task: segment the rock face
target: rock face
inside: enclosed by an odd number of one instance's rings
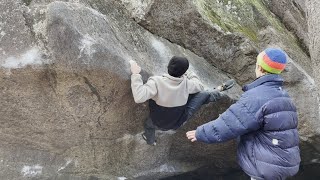
[[[288,30],[292,31],[298,38],[302,47],[304,48],[304,50],[308,52],[309,37],[308,36],[308,28],[306,18],[306,11],[305,0],[288,0],[290,1],[282,0],[265,0],[270,10],[281,19],[284,24]]]
[[[316,76],[312,75],[313,70],[311,60],[304,48],[303,42],[307,43],[306,25],[304,1],[253,1],[249,0],[243,1],[209,1],[203,0],[199,1],[171,0],[149,1],[147,12],[141,13],[137,16],[134,11],[130,13],[141,25],[150,31],[169,40],[189,49],[226,73],[238,80],[241,85],[253,79],[253,74],[247,73],[253,71],[255,60],[257,53],[269,46],[280,47],[286,51],[291,59],[287,69],[283,74],[287,84],[286,88],[297,104],[299,111],[299,125],[302,142],[307,144],[301,148],[309,147],[309,143],[319,147],[318,139],[319,137],[319,113],[315,83]],[[307,162],[317,161],[318,156],[316,152],[307,156],[302,159]],[[277,13],[280,18],[287,22],[283,25],[272,12]],[[299,13],[290,19],[285,17],[291,14],[296,14],[299,9]],[[127,10],[134,9],[132,4]],[[289,23],[292,21],[297,22],[296,24]],[[288,13],[281,14],[283,11]],[[128,6],[125,2],[123,5]],[[140,14],[144,14],[143,18]]]
[[[301,143],[303,164],[316,163],[320,157],[319,122],[319,106],[316,85],[319,81],[312,73],[311,60],[295,38],[273,15],[262,1],[243,1],[225,2],[168,0],[128,1],[73,0],[69,1],[39,0],[25,1],[0,1],[0,66],[1,93],[0,98],[0,179],[154,179],[195,170],[203,171],[203,167],[209,167],[219,174],[239,169],[236,163],[235,148],[235,141],[217,145],[191,144],[185,139],[185,132],[218,116],[242,93],[239,85],[228,92],[229,97],[217,103],[206,105],[190,122],[175,133],[167,132],[159,132],[158,147],[147,146],[141,138],[142,124],[148,113],[147,103],[135,104],[132,97],[130,86],[129,60],[136,60],[143,68],[143,76],[145,80],[152,75],[159,75],[166,72],[166,65],[173,55],[186,56],[191,62],[191,70],[198,74],[205,85],[209,89],[232,77],[241,85],[252,80],[254,75],[253,70],[257,53],[268,46],[277,46],[285,49],[292,59],[284,75],[287,81],[287,87],[299,108]],[[294,24],[297,30],[295,35],[307,40],[305,31],[299,31],[300,26]],[[311,57],[317,53],[315,45],[311,52]],[[302,15],[301,23],[305,23]]]
[[[320,90],[319,86],[320,80],[319,75],[320,71],[319,69],[320,65],[319,62],[320,48],[319,50],[320,44],[320,36],[318,32],[320,31],[320,27],[319,25],[320,21],[319,17],[320,13],[316,9],[320,7],[320,3],[317,1],[311,1],[307,0],[307,4],[308,24],[310,41],[309,46],[313,68],[313,71],[317,87],[316,93],[317,101],[320,110],[320,99],[319,101],[320,94]],[[320,138],[319,136],[314,138],[314,141],[320,142]],[[315,147],[319,152],[320,147],[319,145]]]

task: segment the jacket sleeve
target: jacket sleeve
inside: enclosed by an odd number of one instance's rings
[[[187,72],[187,82],[188,90],[189,94],[193,94],[201,91],[204,90],[204,86],[203,85],[196,74],[192,72]]]
[[[255,114],[252,113],[248,107],[246,102],[240,100],[236,103],[231,106],[221,115],[220,115],[218,119],[209,122],[198,127],[196,131],[196,137],[197,141],[208,143],[218,143],[227,141],[250,132],[258,130],[260,127],[260,125],[256,119]]]
[[[152,78],[149,78],[147,82],[144,85],[142,79],[142,78],[140,74],[132,74],[131,77],[131,87],[133,96],[136,103],[142,103],[149,99],[150,99],[156,95],[157,94],[157,90],[155,82]]]

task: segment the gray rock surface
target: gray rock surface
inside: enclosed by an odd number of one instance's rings
[[[253,80],[254,76],[253,72],[257,53],[268,47],[279,47],[285,50],[288,54],[290,61],[286,70],[283,74],[286,80],[286,88],[297,104],[299,112],[299,125],[302,142],[310,143],[316,146],[320,146],[314,139],[318,138],[320,133],[319,128],[319,123],[317,95],[315,92],[316,78],[313,74],[312,63],[307,51],[302,47],[298,39],[296,38],[299,27],[304,29],[298,32],[302,34],[300,37],[307,37],[305,20],[302,9],[292,20],[297,20],[298,24],[290,24],[298,30],[293,34],[279,20],[272,12],[282,13],[286,11],[290,14],[296,14],[298,5],[302,7],[304,1],[252,1],[248,0],[244,1],[208,1],[204,0],[200,1],[184,0],[160,0],[158,1],[150,1],[149,7],[145,13],[144,17],[139,16],[135,16],[135,20],[139,17],[138,23],[151,32],[189,49],[223,71],[236,79],[242,85]],[[313,161],[319,157],[316,152],[309,155],[305,154],[303,160],[308,163]],[[281,18],[285,18],[285,14],[281,14]],[[132,9],[127,8],[129,12]],[[128,13],[134,16],[134,13]]]
[[[277,46],[285,49],[292,59],[284,75],[287,81],[286,86],[299,108],[301,142],[303,164],[319,162],[319,106],[316,86],[319,82],[318,78],[311,73],[314,69],[307,54],[298,44],[294,36],[269,14],[269,10],[260,3],[251,4],[212,4],[205,1],[169,1],[86,0],[73,0],[67,1],[43,0],[15,1],[0,1],[0,89],[0,179],[73,179],[77,180],[96,179],[154,179],[186,172],[209,166],[219,173],[237,169],[235,150],[236,146],[234,141],[218,145],[192,144],[185,137],[185,132],[216,117],[226,109],[241,92],[240,85],[227,92],[230,98],[214,104],[206,105],[192,120],[175,133],[167,133],[159,132],[158,147],[147,146],[141,138],[142,124],[148,113],[147,103],[135,104],[132,97],[130,86],[129,60],[136,60],[143,68],[143,78],[164,73],[169,59],[174,55],[186,56],[191,61],[191,70],[198,74],[208,90],[233,76],[241,86],[253,79],[255,59],[258,52],[268,46]],[[241,21],[235,17],[242,18],[258,10],[262,12]],[[251,25],[259,27],[251,31],[242,28]],[[317,53],[315,43],[311,55]],[[239,11],[241,5],[245,11]],[[213,21],[217,16],[221,19]],[[222,13],[227,15],[222,19]]]
[[[313,73],[315,78],[316,84],[316,89],[315,96],[317,100],[318,106],[315,107],[320,109],[320,98],[319,100],[320,94],[320,85],[319,87],[320,80],[319,76],[320,72],[320,68],[319,70],[320,64],[320,57],[319,59],[320,51],[320,33],[319,35],[320,29],[320,17],[319,19],[320,12],[316,9],[320,8],[320,2],[318,1],[312,1],[308,0],[307,3],[308,24],[310,41],[309,45],[310,53],[313,67]],[[313,142],[317,144],[319,144],[320,140],[320,136],[317,136],[313,138]],[[319,123],[320,112],[316,115],[318,116],[318,120],[317,122]],[[315,147],[319,152],[320,146],[320,145],[319,145]]]
[[[308,51],[309,38],[308,35],[308,28],[307,24],[306,15],[305,0],[265,0],[269,8],[275,15],[279,17],[288,30],[292,32],[297,36],[301,46],[302,46],[305,51]]]
[[[10,56],[16,56],[20,51],[22,52],[35,45],[34,39],[30,30],[29,22],[26,18],[25,13],[27,10],[27,8],[22,6],[18,1],[1,1],[0,7],[1,9],[0,15],[1,19],[0,34],[1,47],[0,51],[1,57],[6,58]]]
[[[18,50],[8,56],[1,56],[2,63],[1,78],[1,110],[1,143],[3,147],[1,157],[1,177],[12,179],[34,178],[43,179],[55,177],[59,179],[76,178],[88,178],[92,176],[104,179],[117,179],[117,177],[138,177],[159,174],[163,176],[171,173],[185,172],[201,166],[214,151],[209,151],[210,147],[204,147],[203,154],[197,153],[202,159],[190,159],[185,162],[180,162],[179,158],[187,158],[187,154],[180,154],[189,143],[184,136],[184,132],[180,131],[176,135],[166,134],[159,134],[159,144],[156,148],[148,146],[141,140],[142,124],[147,115],[147,104],[141,105],[135,104],[131,95],[129,66],[128,61],[133,59],[143,66],[145,78],[153,74],[160,74],[165,73],[166,66],[170,58],[174,55],[182,55],[188,57],[191,62],[191,69],[199,75],[208,88],[216,86],[229,78],[219,70],[211,67],[206,61],[187,50],[155,36],[124,17],[118,12],[112,15],[107,16],[93,9],[78,3],[53,2],[47,6],[43,4],[29,8],[17,3],[17,7],[30,9],[23,15],[33,20],[33,29],[29,29],[30,36],[37,44],[25,44],[26,48]],[[217,116],[231,103],[228,99],[221,102],[220,106],[215,105],[207,106],[203,116],[196,118],[187,128],[195,128],[197,124]],[[182,146],[171,152],[171,144],[175,141],[180,141]],[[231,91],[231,96],[235,97],[240,88],[238,87]],[[230,156],[225,160],[234,162],[234,156]],[[10,48],[10,44],[4,43],[3,47]],[[214,107],[215,111],[208,111]],[[114,7],[108,7],[110,11]]]
[[[201,1],[181,0],[160,0],[158,1],[154,1],[149,10],[139,24],[156,34],[182,46],[203,57],[212,64],[222,70],[237,77],[239,81],[244,82],[252,79],[253,73],[251,76],[244,72],[248,67],[253,70],[255,62],[254,58],[257,54],[257,49],[244,38],[232,33],[227,33],[218,25],[211,22],[205,14],[206,8],[211,8],[206,3]],[[224,27],[228,29],[233,27]]]

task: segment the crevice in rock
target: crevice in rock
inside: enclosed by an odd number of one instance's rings
[[[98,168],[96,161],[97,162],[96,150],[95,147],[96,147],[94,143],[93,138],[94,137],[92,132],[90,132],[89,137],[89,138],[91,145],[93,153],[92,152],[93,156],[93,166],[94,170],[97,170]]]
[[[298,36],[298,35],[293,28],[289,26],[289,24],[284,21],[283,18],[284,17],[281,17],[273,10],[267,6],[268,10],[269,8],[270,13],[272,13],[274,17],[276,17],[281,24],[283,24],[285,28],[287,31],[292,33],[297,41],[297,44],[308,57],[310,58],[310,54],[309,49],[307,44],[305,44],[304,40]],[[293,6],[297,8],[297,9],[301,14],[304,18],[305,16],[302,10],[297,7],[298,5],[294,2],[293,1]]]
[[[48,81],[49,84],[55,94],[57,94],[56,90],[57,88],[57,75],[56,71],[52,68],[51,69],[50,65],[45,65],[45,76]]]
[[[25,5],[28,6],[31,4],[32,0],[22,0]]]
[[[88,86],[90,89],[92,93],[93,94],[97,97],[99,102],[101,103],[102,99],[101,101],[101,97],[99,93],[95,87],[91,84],[87,77],[83,77],[83,78],[85,82]]]
[[[97,97],[99,104],[100,102],[100,107],[99,114],[97,118],[97,127],[101,127],[102,126],[101,121],[101,120],[103,116],[107,111],[108,101],[106,97],[101,97],[101,96],[96,87],[92,85],[92,84],[87,77],[83,77],[85,84],[88,86],[92,93],[93,94]]]
[[[295,35],[297,39],[297,43],[302,50],[304,53],[305,51],[306,56],[307,55],[310,59],[311,57],[308,46],[303,42],[303,39],[299,38],[295,33]]]
[[[28,28],[32,38],[33,38],[34,42],[36,42],[36,34],[33,27],[34,21],[26,11],[25,10],[22,14],[23,18],[24,18],[25,24]]]
[[[299,5],[293,0],[292,2],[295,8],[296,6],[297,9],[304,18],[306,18],[306,14],[303,10],[301,6]]]
[[[30,30],[29,31],[34,43],[39,47],[43,48],[43,49],[45,52],[44,57],[45,55],[47,59],[49,56],[47,55],[51,53],[47,53],[50,52],[48,47],[48,43],[45,38],[45,34],[39,33],[38,34],[34,28],[34,24],[36,23],[33,16],[28,13],[27,10],[30,7],[26,7],[23,12],[22,15],[24,19],[26,27]],[[44,21],[44,19],[41,20]]]

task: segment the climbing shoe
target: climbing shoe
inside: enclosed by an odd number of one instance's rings
[[[144,133],[142,134],[142,138],[146,141],[148,145],[156,146],[156,141],[150,144],[148,142],[146,137]]]
[[[233,79],[231,79],[227,81],[222,84],[220,90],[223,91],[227,90],[231,88],[235,85],[235,80]]]

